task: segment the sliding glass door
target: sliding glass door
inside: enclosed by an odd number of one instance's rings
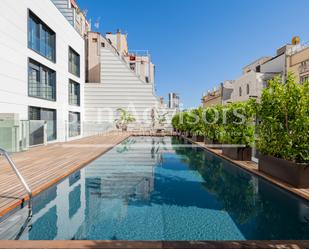
[[[47,141],[52,141],[57,139],[57,123],[56,110],[50,109],[41,108],[37,107],[29,107],[29,120],[38,120],[45,121],[47,124]],[[33,140],[34,141],[38,140],[34,137]],[[35,133],[33,133],[33,136],[35,136]]]

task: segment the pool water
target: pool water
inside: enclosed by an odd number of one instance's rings
[[[31,229],[26,230],[19,238],[25,240],[172,240],[271,240],[309,239],[309,203],[253,175],[210,153],[176,138],[140,137],[131,137],[82,169],[38,196],[34,200],[34,215],[31,221]]]

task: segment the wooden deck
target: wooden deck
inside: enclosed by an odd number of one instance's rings
[[[57,143],[33,148],[25,152],[16,153],[12,155],[13,160],[33,191],[33,194],[36,195],[80,168],[86,165],[131,135],[128,133],[112,133],[104,135],[91,137],[64,143]],[[13,171],[4,158],[0,156],[0,217],[23,203],[28,198],[26,193]]]
[[[309,189],[299,189],[292,186],[280,180],[259,171],[257,163],[256,163],[252,161],[239,161],[231,159],[227,157],[222,154],[222,150],[218,148],[212,148],[208,147],[205,143],[200,142],[196,142],[188,138],[184,137],[182,138],[186,139],[192,143],[196,144],[210,152],[219,156],[231,162],[235,165],[244,169],[269,181],[274,184],[282,188],[295,194],[304,199],[309,200]]]
[[[73,248],[77,249],[80,248],[125,249],[131,248],[132,249],[242,249],[264,249],[268,248],[277,249],[309,249],[309,241],[225,241],[221,242],[217,241],[146,241],[0,241],[0,248],[52,248],[56,249]]]

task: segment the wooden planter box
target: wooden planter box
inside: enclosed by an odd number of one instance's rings
[[[302,164],[289,161],[271,156],[260,155],[258,166],[259,170],[260,171],[279,179],[295,187],[300,188],[309,188],[309,164]]]
[[[222,150],[223,155],[224,155],[234,160],[245,161],[251,161],[252,155],[252,148],[248,147],[223,147]]]
[[[186,137],[188,138],[192,138],[192,134],[190,132],[186,132]]]
[[[220,150],[221,146],[221,142],[220,144],[219,142],[215,140],[209,139],[205,137],[204,142],[207,146],[207,147],[212,148],[219,148]]]
[[[195,134],[192,138],[193,141],[198,142],[204,142],[204,137],[199,135],[196,136]]]

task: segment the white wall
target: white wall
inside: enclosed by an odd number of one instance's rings
[[[264,73],[281,73],[285,72],[285,60],[286,56],[287,55],[283,54],[282,55],[275,57],[267,62],[261,65],[261,72]]]
[[[233,87],[233,91],[231,95],[231,99],[224,101],[224,103],[231,102],[240,102],[248,100],[250,96],[256,96],[260,97],[263,89],[264,79],[264,74],[252,71],[248,73],[243,75],[237,79],[232,83]],[[240,86],[242,89],[242,96],[239,96],[239,90]],[[247,94],[247,84],[249,84],[249,94]]]
[[[18,113],[21,119],[28,120],[28,106],[34,106],[55,109],[57,110],[57,131],[58,141],[63,141],[65,138],[65,123],[68,119],[68,111],[80,112],[82,121],[84,116],[83,109],[83,98],[85,77],[84,74],[84,41],[50,0],[20,0],[16,1],[6,0],[1,0],[0,31],[0,63],[1,67],[0,76],[0,113]],[[56,71],[57,75],[57,101],[55,102],[28,97],[28,57]],[[56,63],[52,62],[33,51],[28,48],[27,36],[28,16],[28,8],[34,13],[56,33]],[[68,47],[70,46],[80,54],[81,62],[81,74],[80,78],[76,77],[68,72]],[[81,107],[68,106],[68,88],[69,78],[81,84]]]
[[[117,117],[117,108],[122,108],[126,109],[134,115],[137,123],[144,123],[146,128],[151,122],[151,109],[160,106],[159,100],[158,100],[153,91],[153,84],[144,82],[131,70],[126,62],[122,60],[107,43],[106,46],[100,50],[101,62],[101,83],[89,83],[85,84],[85,120],[89,122],[94,122],[101,123],[107,122],[114,123],[114,121]]]

